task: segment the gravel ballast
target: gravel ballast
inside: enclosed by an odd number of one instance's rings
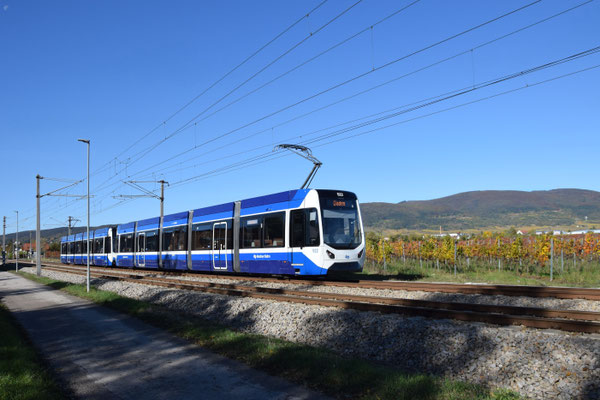
[[[600,312],[600,301],[580,299],[561,299],[549,297],[535,297],[450,293],[423,291],[396,290],[367,288],[363,289],[340,286],[318,286],[280,282],[259,282],[243,280],[211,278],[196,278],[192,276],[177,276],[176,279],[240,285],[241,286],[255,286],[293,290],[302,290],[314,292],[386,297],[395,298],[451,302],[461,302],[475,304],[482,304],[527,307],[536,307],[550,309],[587,311]]]
[[[250,298],[243,298],[164,288],[133,283],[94,279],[92,284],[99,289],[114,292],[120,295],[159,304],[171,309],[192,314],[227,325],[239,330],[276,337],[295,342],[328,348],[340,353],[384,362],[409,371],[424,372],[492,386],[510,388],[529,397],[539,399],[600,399],[600,334],[573,334],[549,330],[540,330],[521,327],[507,327],[447,320],[438,320],[289,303]],[[473,302],[598,311],[598,302],[580,300],[536,299],[473,295],[460,295],[422,292],[392,291],[385,290],[314,287],[310,290],[343,293],[429,299]],[[84,283],[85,277],[43,269],[43,275],[53,279],[75,283]],[[261,283],[266,287],[286,287],[299,290],[309,289],[298,285]],[[35,273],[35,268],[23,268],[24,272]],[[229,280],[210,279],[216,282],[233,283]]]

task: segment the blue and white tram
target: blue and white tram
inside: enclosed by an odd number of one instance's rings
[[[358,200],[355,194],[346,191],[303,189],[283,192],[164,216],[162,220],[157,217],[97,230],[94,234],[93,259],[95,265],[114,265],[123,267],[154,268],[222,272],[279,274],[294,275],[324,275],[334,271],[362,271],[365,257],[365,242]],[[85,249],[83,241],[84,233],[63,238],[66,252],[63,258],[69,262],[73,247],[73,262],[80,263]],[[104,246],[95,241],[101,238],[104,242]]]
[[[115,255],[113,251],[113,240],[115,229],[114,227],[106,227],[90,231],[90,265],[107,266],[114,265]],[[61,238],[61,254],[60,258],[62,263],[69,264],[87,264],[87,233],[83,232],[73,235],[65,236]]]
[[[63,236],[61,239],[60,254],[60,259],[61,263],[65,264],[69,263],[68,260],[68,256],[69,252],[68,247],[70,245],[70,241],[69,241],[67,236]]]
[[[93,243],[90,247],[91,260],[91,264],[98,266],[108,266],[112,264],[112,259],[109,259],[109,255],[111,254],[112,235],[111,228],[106,227],[104,228],[97,229],[90,234],[90,236],[93,237]]]
[[[75,246],[74,255],[74,264],[83,264],[82,260],[82,256],[83,242],[82,244],[83,237],[83,233],[79,233],[74,235],[74,248]]]

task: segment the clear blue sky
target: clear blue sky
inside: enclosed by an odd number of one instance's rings
[[[158,215],[159,205],[156,199],[138,199],[120,204],[111,196],[137,193],[121,181],[165,179],[173,184],[269,152],[276,143],[301,143],[338,128],[323,129],[409,104],[544,64],[600,45],[600,1],[595,1],[481,48],[477,46],[584,2],[569,0],[544,0],[499,20],[386,67],[378,67],[532,2],[528,1],[423,0],[215,114],[217,110],[406,5],[412,1],[364,0],[320,30],[316,31],[358,0],[329,0],[174,117],[166,119],[226,73],[319,4],[322,0],[292,1],[56,1],[0,0],[0,154],[4,167],[0,214],[8,216],[8,232],[15,231],[15,210],[20,210],[21,230],[35,228],[35,175],[80,180],[85,174],[85,147],[76,138],[92,139],[92,225],[126,222]],[[362,202],[430,199],[465,191],[492,189],[539,190],[568,187],[600,190],[598,157],[600,145],[600,68],[429,116],[438,111],[600,64],[600,53],[517,78],[358,128],[353,126],[378,116],[339,126],[356,128],[333,138],[339,139],[417,117],[423,117],[329,145],[330,138],[309,145],[324,165],[311,186],[355,191]],[[293,155],[260,163],[242,164],[235,170],[167,188],[166,214],[299,187],[312,166],[305,160]],[[42,198],[42,228],[56,227],[70,215],[85,221],[85,201],[62,197]],[[462,55],[304,117],[299,116],[464,51]],[[193,118],[302,40],[300,44],[197,119]],[[269,115],[374,68],[374,72],[273,115]],[[42,193],[59,188],[64,183],[42,180]],[[84,194],[84,183],[61,193]],[[197,123],[164,140],[192,119]],[[139,153],[163,139],[161,143],[138,160]],[[143,141],[124,151],[158,125]],[[156,165],[189,149],[187,154]]]

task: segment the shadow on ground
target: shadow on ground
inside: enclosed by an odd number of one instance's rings
[[[340,272],[338,273],[332,273],[326,276],[328,279],[337,280],[335,279],[346,280],[366,280],[381,281],[394,280],[411,281],[415,281],[420,280],[426,277],[426,275],[418,273],[404,273],[400,272],[395,274],[381,274],[377,273],[373,274],[369,274],[349,273]]]

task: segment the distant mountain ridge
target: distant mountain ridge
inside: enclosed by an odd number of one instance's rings
[[[364,225],[372,229],[439,229],[440,225],[445,230],[454,230],[475,229],[493,226],[503,227],[572,225],[586,217],[592,221],[600,221],[600,192],[580,189],[556,189],[544,191],[524,191],[502,190],[471,191],[431,200],[391,203],[377,202],[360,204]]]
[[[505,190],[470,191],[432,200],[414,201],[405,201],[398,203],[387,203],[383,202],[361,203],[361,211],[365,228],[375,230],[389,229],[396,230],[406,229],[413,230],[438,230],[440,226],[446,231],[461,231],[471,229],[480,229],[492,227],[561,226],[573,225],[587,216],[590,221],[597,221],[600,229],[600,192],[578,189],[555,189],[546,191],[519,191]],[[68,232],[66,227],[41,230],[41,237],[48,241],[57,241]],[[29,231],[20,231],[19,237],[21,244],[29,241]],[[6,234],[7,243],[14,240],[15,233]],[[72,233],[84,232],[86,227],[73,228]],[[35,231],[31,231],[32,240],[35,240]],[[92,230],[101,227],[91,227]]]
[[[60,228],[43,229],[40,231],[40,235],[42,242],[46,241],[51,242],[56,242],[60,241],[61,237],[68,235],[68,228],[64,227],[58,227]],[[25,231],[19,231],[19,241],[21,244],[25,243],[29,243],[30,235],[31,233],[31,239],[33,243],[35,240],[36,230],[27,230]],[[86,226],[81,227],[74,227],[70,230],[72,234],[86,232]],[[16,236],[14,232],[6,234],[6,242],[8,243],[14,241]],[[110,225],[104,225],[100,226],[91,226],[90,231],[101,228],[109,226]],[[1,242],[0,245],[1,248]]]

